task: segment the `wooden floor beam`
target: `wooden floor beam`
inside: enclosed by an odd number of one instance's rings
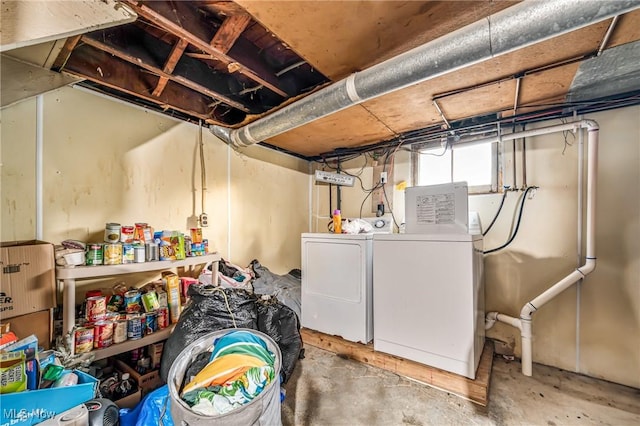
[[[485,407],[488,403],[490,379],[494,350],[490,343],[486,342],[478,367],[475,380],[396,356],[373,350],[373,344],[363,344],[347,341],[339,337],[325,334],[316,331],[303,328],[301,334],[304,344],[311,345],[372,366],[377,367],[457,395]]]

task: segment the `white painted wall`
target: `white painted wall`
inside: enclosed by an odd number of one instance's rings
[[[596,242],[598,261],[596,270],[579,286],[572,287],[534,314],[533,327],[534,336],[533,361],[640,388],[640,193],[640,106],[594,114],[584,118],[595,119],[600,125],[600,137]],[[566,149],[564,135],[560,133],[527,140],[527,184],[539,186],[534,198],[526,201],[524,214],[518,235],[507,249],[485,256],[486,302],[487,311],[496,311],[518,317],[522,306],[571,272],[577,266],[577,140],[568,134]],[[515,220],[514,214],[521,193],[509,193],[499,219],[485,239],[485,250],[500,246],[507,240]],[[469,208],[479,212],[483,226],[487,227],[498,208],[502,195],[470,195]],[[328,219],[328,191],[326,186],[314,185],[312,216],[320,232]],[[512,346],[517,356],[521,354],[519,331],[499,322],[487,335]],[[343,190],[343,217],[358,217],[360,204],[365,195],[356,182],[356,187]],[[409,156],[400,150],[395,162],[394,184],[403,181],[410,182]],[[509,142],[505,147],[505,184],[513,184],[511,146]],[[403,192],[395,190],[394,195],[394,212],[399,221],[403,220]],[[360,174],[367,188],[372,186],[372,167],[366,167]],[[358,158],[346,164],[347,172],[359,172],[364,160]],[[517,176],[518,188],[523,184],[522,177]],[[520,168],[521,158],[519,152],[515,159]],[[556,121],[539,125],[560,124]]]
[[[106,222],[131,223],[144,220],[157,228],[186,230],[188,219],[201,211],[199,162],[197,155],[197,127],[74,89],[66,88],[44,94],[44,239],[56,243],[66,238],[99,241]],[[534,361],[640,388],[640,194],[640,106],[590,115],[601,125],[597,215],[597,268],[581,286],[580,299],[574,286],[534,315]],[[329,215],[327,187],[311,184],[306,162],[255,146],[238,153],[204,131],[207,182],[206,210],[212,223],[204,235],[223,256],[244,267],[255,257],[277,274],[300,267],[300,232],[323,230]],[[528,184],[541,186],[534,198],[527,202],[519,235],[508,249],[486,257],[486,309],[517,316],[523,304],[567,274],[576,264],[577,143],[564,149],[564,137],[559,134],[528,140],[527,164]],[[28,100],[1,110],[1,124],[2,200],[0,234],[3,241],[35,237],[35,100]],[[518,196],[510,194],[500,219],[485,240],[485,248],[497,247],[507,239]],[[479,211],[485,227],[499,206],[501,195],[471,195],[470,208]],[[357,217],[364,195],[357,181],[355,187],[343,190],[343,217]],[[408,153],[399,150],[395,163],[393,183],[411,182]],[[517,356],[520,352],[518,332],[500,323],[489,332],[489,337],[514,343]],[[400,222],[404,216],[402,191],[394,191],[394,213]],[[373,184],[371,164],[360,175],[366,188]],[[350,171],[359,171],[363,161],[358,159],[348,165]]]
[[[166,229],[187,231],[194,217],[204,211],[209,214],[210,226],[204,229],[204,236],[223,257],[245,267],[255,257],[274,273],[285,273],[300,266],[299,236],[308,226],[307,211],[308,189],[307,162],[257,146],[248,148],[244,154],[235,151],[204,129],[206,184],[206,206],[201,206],[201,179],[198,152],[198,126],[176,120],[81,90],[66,87],[44,95],[44,239],[54,243],[70,238],[89,242],[102,240],[106,222],[124,223],[147,222],[157,230]],[[2,241],[30,239],[35,237],[35,130],[36,116],[35,99],[30,99],[1,110],[2,207],[1,236]]]

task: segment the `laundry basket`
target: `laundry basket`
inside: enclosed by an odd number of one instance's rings
[[[185,426],[208,425],[269,426],[281,424],[280,381],[281,360],[282,356],[278,346],[271,337],[256,330],[241,328],[219,330],[205,335],[188,345],[177,357],[169,370],[168,383],[171,415],[175,425]],[[275,356],[274,368],[275,374],[274,380],[266,386],[258,396],[245,405],[227,413],[213,416],[207,416],[192,411],[188,404],[180,398],[179,391],[186,371],[196,356],[210,348],[215,340],[229,332],[241,330],[247,331],[263,339],[269,349]]]

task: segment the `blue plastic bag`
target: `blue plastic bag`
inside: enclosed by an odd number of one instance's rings
[[[168,426],[173,426],[174,424],[171,416],[168,386],[164,385],[148,394],[141,401],[134,409],[119,409],[120,426],[149,426],[153,425]]]

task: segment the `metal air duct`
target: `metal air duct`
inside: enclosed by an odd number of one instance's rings
[[[640,7],[640,0],[546,0],[542,1],[525,1],[362,71],[353,74],[267,116],[238,129],[230,129],[214,125],[209,127],[211,132],[228,143],[239,147],[252,145],[349,107],[386,94],[481,62],[581,28]]]

